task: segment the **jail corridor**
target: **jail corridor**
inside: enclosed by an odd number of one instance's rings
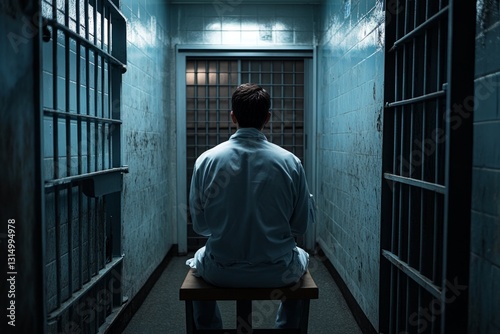
[[[499,1],[321,0],[0,0],[0,245],[2,261],[1,299],[4,312],[0,333],[187,333],[186,310],[178,292],[189,268],[185,263],[208,239],[195,232],[189,206],[190,185],[195,161],[202,153],[226,141],[238,130],[230,117],[232,94],[240,84],[259,83],[270,95],[270,120],[262,130],[267,140],[294,154],[301,162],[314,202],[315,220],[295,242],[310,254],[309,272],[319,288],[319,299],[311,300],[308,329],[313,334],[398,333],[500,333],[500,65],[498,56],[500,11]],[[273,327],[278,302],[254,300],[252,318],[256,328]],[[220,301],[224,328],[234,328],[235,301]]]

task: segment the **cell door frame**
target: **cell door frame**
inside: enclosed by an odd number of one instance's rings
[[[404,5],[387,3],[386,14],[386,49],[383,171],[382,180],[379,329],[380,333],[454,333],[466,331],[468,326],[469,269],[470,253],[471,200],[474,76],[474,63],[465,60],[474,59],[475,21],[475,2],[449,0],[449,4],[444,4],[425,20],[411,27],[418,14],[422,15],[422,8],[408,9]],[[423,48],[427,54],[427,38],[436,40],[439,62],[427,66],[437,66],[438,84],[427,92],[425,84],[436,78],[424,79],[424,91],[416,93],[405,88],[405,84],[411,87],[416,80],[413,72],[419,72],[416,57],[405,56],[405,51],[414,55]],[[435,113],[436,125],[428,127],[435,130],[432,136],[415,137],[421,143],[428,139],[434,140],[418,147],[414,138],[413,116],[419,106],[431,102],[435,104]],[[411,194],[415,189],[423,204],[425,197],[434,196],[434,206],[429,211],[435,216],[432,220],[421,212],[415,221],[411,220],[418,211],[423,212],[424,204],[416,206]],[[436,177],[427,180],[422,161],[436,155],[435,162]],[[418,38],[425,38],[425,46],[416,51]],[[412,248],[411,240],[417,240],[420,245]],[[431,248],[434,254],[424,255]],[[419,76],[426,78],[427,71]],[[406,60],[414,65],[405,65]],[[405,80],[406,75],[414,80]],[[435,232],[420,232],[424,229]],[[422,7],[429,5],[427,0]],[[431,247],[428,238],[434,243]],[[438,32],[428,33],[432,29]],[[427,115],[424,108],[422,115]]]
[[[315,195],[316,183],[316,158],[314,153],[316,149],[316,103],[316,48],[307,46],[285,47],[275,47],[271,48],[259,46],[253,47],[217,47],[207,46],[177,45],[176,50],[176,93],[175,97],[176,113],[177,168],[176,179],[177,183],[176,210],[177,223],[173,225],[179,254],[184,254],[188,252],[187,237],[187,198],[186,127],[186,62],[189,57],[206,57],[263,58],[273,57],[288,58],[303,58],[305,75],[304,80],[304,95],[311,97],[304,103],[304,134],[305,138],[304,149],[304,157],[307,165],[305,169],[311,192]],[[314,226],[311,226],[305,237],[304,243],[306,248],[313,248],[315,241],[315,233]]]

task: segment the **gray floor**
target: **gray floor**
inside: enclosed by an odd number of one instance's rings
[[[185,262],[188,256],[183,257],[174,257],[165,270],[160,278],[151,291],[141,307],[131,320],[123,333],[128,334],[136,334],[149,333],[180,334],[185,333],[185,325],[184,302],[179,301],[178,290],[188,270]],[[344,299],[329,273],[322,263],[311,257],[309,269],[319,289],[319,299],[311,301],[309,320],[309,334],[356,334],[361,332],[350,311]],[[272,327],[277,306],[274,301],[260,301],[253,304],[254,316],[254,327]],[[225,328],[235,328],[235,302],[219,302]]]

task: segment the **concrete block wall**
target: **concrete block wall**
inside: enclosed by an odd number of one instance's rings
[[[500,333],[500,325],[499,311],[500,299],[500,151],[498,147],[500,140],[500,107],[499,103],[500,87],[500,61],[498,57],[500,30],[500,14],[498,10],[498,3],[483,1],[478,1],[477,24],[476,30],[475,93],[473,160],[471,235],[471,255],[469,305],[469,333]]]
[[[317,5],[249,5],[237,2],[233,5],[228,2],[215,2],[202,5],[172,5],[172,12],[171,31],[173,44],[185,44],[240,45],[263,46],[288,45],[313,45],[316,9]]]
[[[381,153],[382,143],[381,114],[383,103],[383,24],[384,15],[381,2],[361,0],[343,1],[330,0],[325,2],[322,10],[322,32],[318,41],[318,150],[317,155],[318,161],[317,238],[324,251],[375,328],[378,328],[379,242],[381,179]]]
[[[129,174],[124,175],[124,185],[122,197],[122,242],[124,255],[123,278],[124,295],[132,298],[142,286],[167,253],[173,244],[177,242],[175,234],[175,183],[176,167],[175,113],[170,107],[171,88],[170,83],[171,78],[169,49],[168,12],[166,1],[146,1],[124,0],[119,5],[127,20],[127,51],[128,71],[123,75],[122,98],[122,163],[129,166]]]

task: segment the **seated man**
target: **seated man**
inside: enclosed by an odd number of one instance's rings
[[[310,194],[301,162],[295,155],[269,142],[261,131],[270,118],[270,95],[257,84],[243,84],[236,89],[232,96],[231,118],[237,127],[236,133],[227,141],[203,153],[195,163],[189,196],[191,217],[195,232],[208,237],[206,245],[197,251],[193,259],[188,260],[188,264],[197,269],[198,275],[213,285],[227,287],[281,287],[296,283],[307,270],[309,257],[307,253],[296,245],[294,236],[306,233],[308,222],[314,220],[313,200]],[[195,321],[198,329],[223,328],[217,302],[194,302]],[[289,300],[280,304],[276,320],[276,328],[289,328],[298,326],[301,302]]]

